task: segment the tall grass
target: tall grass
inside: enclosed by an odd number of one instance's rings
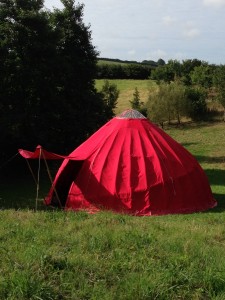
[[[158,299],[162,300],[181,299],[208,299],[219,300],[225,299],[225,260],[223,259],[225,248],[225,157],[224,123],[198,124],[185,124],[181,127],[166,128],[165,131],[186,147],[197,158],[207,174],[215,197],[218,201],[218,207],[206,212],[183,215],[171,215],[156,217],[135,217],[104,212],[91,215],[84,212],[79,213],[47,210],[40,204],[39,210],[35,213],[33,209],[36,192],[32,177],[29,181],[27,176],[12,176],[11,182],[0,191],[0,299],[20,300],[31,299],[69,299],[137,300]],[[46,181],[41,187],[40,193],[47,191],[47,185]]]

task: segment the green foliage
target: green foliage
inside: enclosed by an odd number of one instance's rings
[[[57,9],[52,12],[45,11],[43,7],[43,1],[39,0],[35,1],[29,0],[23,1],[1,1],[0,10],[0,32],[1,36],[0,49],[0,75],[1,79],[0,94],[0,133],[5,142],[1,154],[9,155],[16,152],[18,148],[27,147],[34,148],[38,143],[48,148],[65,153],[71,150],[106,121],[104,114],[104,102],[96,90],[94,80],[96,73],[97,52],[91,42],[91,33],[89,27],[83,24],[83,5],[76,5],[74,0],[63,0],[64,8],[61,10]]]
[[[135,87],[135,90],[133,94],[133,98],[130,102],[132,109],[136,110],[143,114],[145,116],[147,116],[147,110],[144,106],[144,102],[142,102],[140,98],[140,94],[138,89],[139,88]]]
[[[142,101],[141,103],[140,96],[139,92],[136,86],[135,89],[135,90],[133,94],[133,99],[130,101],[132,109],[138,110],[140,109],[142,104],[144,103]]]
[[[198,85],[203,87],[206,88],[211,88],[213,83],[213,77],[214,69],[215,67],[207,64],[203,64],[199,66],[196,66],[190,73],[190,75],[192,84]]]
[[[220,102],[224,109],[224,122],[225,120],[225,67],[223,64],[222,66],[218,66],[215,71],[213,81],[217,89],[218,94],[217,97],[218,101]]]
[[[190,60],[191,59],[182,61],[182,63],[177,60],[169,60],[167,64],[161,65],[151,72],[151,79],[155,80],[159,83],[162,81],[168,83],[172,82],[173,81],[179,80],[183,82],[183,84],[188,86],[191,85],[191,79],[190,75],[193,70],[196,67],[206,63],[200,61],[196,59]]]
[[[178,82],[173,82],[169,84],[164,83],[158,84],[158,89],[155,93],[150,95],[147,104],[146,103],[149,118],[154,121],[161,124],[163,127],[163,123],[167,121],[169,123],[173,120],[177,120],[177,123],[180,124],[182,116],[190,118],[195,121],[206,120],[208,116],[207,106],[206,101],[207,93],[205,89],[200,88],[188,87]]]
[[[185,96],[187,100],[187,104],[186,111],[187,112],[186,116],[190,117],[192,120],[196,121],[203,120],[207,118],[207,111],[206,98],[207,94],[205,90],[201,89],[197,88],[199,89],[188,87],[190,88],[187,87],[185,91]]]
[[[168,65],[160,65],[160,66],[153,70],[152,70],[151,74],[151,78],[152,80],[156,80],[158,84],[163,81],[167,83],[169,83],[174,80],[174,76],[175,76],[173,71],[172,71]]]
[[[114,115],[114,112],[116,108],[117,102],[119,95],[119,91],[117,88],[116,84],[111,83],[107,80],[105,80],[100,92],[102,96],[103,100],[105,104],[105,113],[109,119]]]
[[[151,66],[147,65],[143,65],[139,63],[120,63],[112,62],[108,63],[104,62],[102,62],[97,64],[97,79],[148,79],[150,75],[151,71]]]
[[[153,121],[161,124],[162,128],[164,122],[167,121],[169,122],[175,119],[180,123],[180,119],[182,115],[185,115],[185,107],[184,86],[180,84],[175,82],[170,84],[163,83],[159,84],[157,92],[149,96],[149,99],[146,105],[148,112],[148,117]]]
[[[45,109],[46,102],[50,97],[54,90],[54,83],[55,77],[53,61],[56,55],[56,51],[52,45],[55,41],[55,36],[48,22],[48,14],[40,9],[43,7],[43,1],[1,1],[0,12],[0,31],[1,35],[0,52],[0,63],[1,67],[0,72],[1,81],[0,92],[0,127],[1,135],[6,141],[3,150],[4,154],[4,148],[18,147],[20,143],[27,144],[27,139],[31,144],[36,138],[37,131],[39,133],[39,142],[42,142],[42,136],[46,133],[39,128],[42,126]]]
[[[157,64],[160,65],[165,65],[165,61],[164,60],[160,58],[159,60],[158,58]]]
[[[195,67],[200,66],[203,62],[197,59],[187,59],[182,61],[182,80],[185,85],[190,86],[191,84],[191,79],[190,75],[192,71],[193,71]]]

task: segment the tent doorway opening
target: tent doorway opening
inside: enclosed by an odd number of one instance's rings
[[[72,183],[76,178],[82,166],[84,161],[80,161],[70,160],[67,164],[65,168],[63,170],[61,174],[62,174],[57,181],[54,187],[53,186],[54,190],[52,197],[51,205],[55,207],[65,207],[66,202],[70,187]]]

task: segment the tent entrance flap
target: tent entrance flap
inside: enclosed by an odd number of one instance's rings
[[[54,186],[54,190],[52,196],[51,204],[54,206],[59,206],[59,202],[58,200],[59,198],[61,204],[63,207],[65,206],[70,187],[72,183],[76,178],[82,166],[84,161],[82,160],[69,160],[62,172],[55,185]]]

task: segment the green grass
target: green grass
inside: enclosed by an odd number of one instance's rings
[[[110,83],[115,84],[120,92],[118,100],[118,102],[116,110],[116,114],[120,113],[127,109],[130,109],[131,107],[130,101],[133,99],[133,94],[135,91],[136,86],[138,90],[140,95],[140,100],[145,103],[148,99],[149,95],[149,93],[154,92],[154,91],[157,87],[157,86],[154,81],[148,80],[109,80]],[[100,79],[96,81],[96,87],[98,91],[101,90],[102,87],[104,83],[104,80]]]
[[[224,152],[225,146],[225,140],[224,135],[225,127],[225,123],[221,122],[219,123],[211,123],[185,124],[182,128],[178,129],[171,128],[167,130],[166,129],[167,133],[177,140],[193,154],[201,165],[206,173],[210,181],[211,187],[216,199],[222,202],[218,205],[225,209],[225,156]]]
[[[43,212],[35,213],[31,211],[11,211],[2,211],[0,223],[1,244],[0,248],[1,256],[0,291],[1,299],[122,299],[224,299],[225,293],[224,281],[225,277],[225,261],[220,259],[224,251],[225,239],[224,218],[223,214],[196,214],[183,216],[179,215],[161,217],[139,218],[103,213],[95,215],[88,215],[84,213]]]
[[[164,130],[190,151],[197,158],[207,174],[215,197],[218,201],[218,207],[206,212],[183,215],[171,215],[156,217],[135,217],[104,212],[92,215],[82,212],[78,213],[46,210],[40,203],[39,210],[35,213],[33,209],[36,192],[32,178],[27,176],[12,176],[12,181],[0,191],[1,204],[0,219],[0,299],[20,300],[31,299],[65,299],[138,300],[157,299],[164,300],[179,299],[225,300],[225,260],[223,259],[225,248],[225,140],[224,135],[225,123],[202,123],[198,124],[190,123],[178,128],[173,126]],[[40,193],[44,194],[48,190],[47,184],[42,183]]]
[[[98,60],[98,63],[96,64],[101,65],[120,65],[124,66],[129,64],[127,62],[119,61],[104,60]]]

